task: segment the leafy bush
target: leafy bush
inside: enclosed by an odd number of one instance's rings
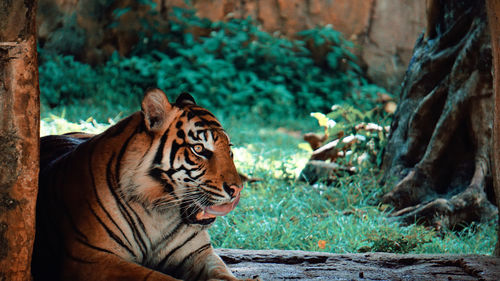
[[[357,97],[353,94],[365,83],[358,74],[359,68],[354,62],[355,56],[347,49],[353,45],[342,38],[340,33],[327,26],[304,31],[298,34],[302,39],[288,39],[262,31],[251,19],[232,19],[226,22],[214,22],[198,18],[192,10],[174,8],[169,25],[169,33],[154,33],[153,37],[143,38],[131,57],[120,57],[114,54],[107,63],[94,69],[69,57],[49,57],[42,52],[43,60],[40,67],[40,79],[43,103],[52,107],[85,101],[90,104],[109,103],[134,106],[145,88],[157,86],[165,90],[171,100],[180,92],[189,91],[202,106],[221,111],[232,116],[255,115],[268,120],[305,115],[312,111],[325,111],[334,103],[345,103],[355,104]],[[326,64],[315,63],[314,54],[305,46],[310,44],[313,48],[324,50]],[[168,44],[162,51],[151,49],[166,40]]]
[[[382,151],[386,142],[392,112],[387,112],[382,103],[373,108],[364,110],[358,109],[363,107],[356,107],[348,104],[332,106],[330,113],[325,114],[318,112],[311,113],[311,116],[318,120],[319,126],[324,128],[324,133],[328,136],[328,141],[334,144],[334,148],[338,153],[338,158],[332,159],[331,160],[348,167],[359,166],[359,168],[368,166],[374,163],[380,165],[382,160]],[[366,93],[362,93],[364,102],[371,99],[366,95],[373,95],[376,91],[380,96],[381,92],[390,97],[379,88],[372,88]],[[372,97],[373,102],[367,104],[373,104],[377,101]]]
[[[42,98],[46,103],[52,107],[62,104],[67,104],[76,99],[85,99],[95,91],[95,77],[97,77],[96,71],[88,65],[75,61],[73,57],[69,56],[53,56],[42,63],[39,70],[40,74],[40,90],[42,94]],[[41,52],[41,56],[45,55]]]

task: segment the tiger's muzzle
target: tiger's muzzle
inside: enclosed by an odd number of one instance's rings
[[[230,212],[236,207],[239,202],[240,198],[240,193],[243,188],[236,185],[229,185],[224,182],[223,187],[227,194],[231,197],[231,201],[227,203],[201,207],[201,211],[196,215],[196,219],[199,220],[214,218],[218,216],[222,216],[226,215]]]

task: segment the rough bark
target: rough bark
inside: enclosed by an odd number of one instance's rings
[[[221,257],[229,266],[234,274],[239,278],[251,278],[258,275],[262,280],[313,280],[317,281],[344,280],[420,280],[424,281],[433,280],[487,280],[496,281],[500,275],[500,259],[496,257],[476,255],[426,255],[377,253],[355,254],[337,254],[299,251],[218,249],[217,251]]]
[[[0,177],[0,280],[30,280],[30,264],[35,222],[35,205],[38,181],[39,99],[37,58],[36,53],[36,0],[29,1],[3,1],[0,5]]]
[[[386,184],[394,188],[384,196],[383,201],[392,204],[395,208],[394,217],[409,223],[419,221],[439,228],[443,226],[454,228],[475,221],[489,220],[497,214],[498,210],[492,205],[493,200],[491,172],[491,142],[493,119],[493,104],[491,68],[491,48],[484,1],[465,0],[455,1],[429,1],[428,27],[426,36],[421,36],[415,46],[414,53],[403,82],[400,105],[395,115],[384,157],[383,166]]]
[[[493,69],[494,71],[493,84],[495,100],[493,138],[493,150],[492,154],[493,164],[493,176],[494,180],[493,184],[494,186],[497,205],[500,209],[500,0],[487,0],[486,2],[488,14],[488,21],[490,28],[490,32],[493,57]],[[496,229],[498,230],[497,241],[495,251],[496,256],[500,256],[500,227]]]

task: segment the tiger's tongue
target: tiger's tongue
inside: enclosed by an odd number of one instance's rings
[[[200,212],[197,216],[198,219],[202,219],[213,218],[217,216],[223,216],[227,214],[234,209],[239,202],[240,198],[239,194],[238,196],[233,202],[221,205],[217,205],[205,207],[202,212]]]

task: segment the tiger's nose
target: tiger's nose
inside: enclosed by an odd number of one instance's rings
[[[229,196],[233,198],[238,196],[241,191],[244,188],[239,186],[238,186],[234,184],[230,185],[226,184],[228,183],[223,183],[223,187],[226,192]]]

